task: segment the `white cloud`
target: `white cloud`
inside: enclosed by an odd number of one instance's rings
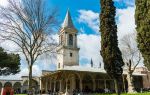
[[[8,1],[7,0],[0,0],[0,5],[5,7],[6,5],[7,7]]]
[[[98,24],[99,26],[99,13],[96,13],[91,10],[81,10],[77,11],[79,12],[79,18],[78,19],[79,23],[84,23],[88,25],[88,27],[89,27],[94,31],[97,33],[98,33],[99,29]]]
[[[81,34],[79,35],[78,36],[78,46],[80,47],[80,51],[79,54],[80,60],[85,59],[89,60],[88,61],[87,63],[82,63],[81,62],[79,63],[83,65],[84,64],[84,66],[90,66],[91,57],[93,60],[94,65],[98,67],[100,62],[102,62],[102,59],[100,55],[100,36],[98,35],[93,35]]]
[[[116,16],[118,19],[117,20],[118,34],[118,39],[120,39],[125,35],[129,34],[130,33],[134,33],[136,31],[135,28],[136,27],[135,22],[134,13],[135,15],[135,7],[129,7],[125,9],[117,9],[116,12]]]

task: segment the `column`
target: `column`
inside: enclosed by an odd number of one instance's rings
[[[51,87],[51,80],[49,78],[49,89],[52,90]]]
[[[75,34],[75,47],[77,47],[77,34]]]
[[[40,82],[40,90],[42,90],[42,80],[43,79],[39,78]]]
[[[93,91],[97,90],[96,89],[96,86],[95,79],[93,79]]]
[[[80,89],[81,93],[83,89],[82,81],[82,78],[80,78]]]
[[[68,79],[66,79],[66,92],[68,92]]]
[[[75,86],[76,88],[75,77],[74,75],[71,79],[71,89],[72,91],[76,89]]]
[[[105,90],[107,88],[106,81],[107,80],[104,80],[104,84]]]
[[[73,47],[77,46],[76,45],[76,39],[74,33],[73,35]]]
[[[54,81],[54,92],[56,92],[56,81]]]
[[[47,88],[47,77],[45,80],[45,91],[47,94],[48,89]]]
[[[59,88],[59,92],[62,92],[62,80],[59,81],[60,87]]]
[[[65,33],[65,45],[68,46],[68,33]]]

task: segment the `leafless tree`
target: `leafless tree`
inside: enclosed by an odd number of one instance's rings
[[[8,7],[0,7],[0,37],[4,40],[9,40],[13,42],[20,47],[21,52],[23,53],[26,59],[28,65],[29,73],[29,91],[33,92],[32,91],[31,89],[32,85],[31,81],[32,79],[32,67],[35,62],[39,56],[47,52],[48,52],[52,53],[56,47],[56,45],[55,41],[52,36],[54,32],[52,31],[56,30],[57,25],[57,21],[56,19],[57,13],[55,9],[48,9],[44,0],[8,0]]]
[[[132,93],[136,92],[134,87],[133,80],[133,72],[134,72],[136,68],[139,64],[140,63],[142,58],[141,59],[141,54],[137,47],[136,38],[136,33],[132,33],[132,34],[125,35],[121,40],[121,46],[122,44],[121,49],[122,53],[125,65],[126,65],[127,69],[127,73],[128,89],[128,93]]]

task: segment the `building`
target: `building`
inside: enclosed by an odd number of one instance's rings
[[[13,87],[14,92],[17,93],[26,93],[28,88],[28,76],[22,76],[21,80],[6,80],[2,79],[4,80],[0,79],[0,93],[2,89],[3,87],[6,91],[10,91]],[[35,89],[36,94],[40,89],[39,90],[40,84],[39,85],[40,81],[40,78],[38,77],[33,76],[32,83],[32,88]]]
[[[71,95],[73,95],[73,93],[93,93],[97,92],[104,93],[104,91],[109,91],[113,92],[115,87],[114,86],[114,80],[112,79],[108,76],[103,68],[96,68],[92,66],[93,65],[93,61],[91,60],[91,67],[80,67],[79,64],[79,51],[81,49],[77,47],[77,35],[78,31],[73,24],[69,10],[68,10],[61,29],[60,28],[59,35],[59,46],[57,49],[57,67],[56,71],[47,71],[43,70],[42,72],[42,76],[40,77],[33,77],[33,82],[32,86],[34,90],[35,88],[35,93],[41,92],[44,93],[57,93],[60,95],[66,94]],[[142,67],[138,68],[137,67],[134,73],[133,72],[134,81],[134,85],[136,89],[136,90],[140,91],[141,88],[149,88],[150,84],[150,79],[149,81],[150,76],[150,72],[146,69]],[[26,93],[28,85],[28,81],[27,76],[23,76],[21,80],[0,80],[0,90],[3,86],[5,88],[9,87],[12,88],[19,93]],[[124,84],[122,88],[123,92],[127,90],[127,84],[126,75],[127,73],[125,69],[123,73],[123,78]]]
[[[94,68],[93,65],[92,67],[93,63],[91,59],[91,67],[80,67],[79,64],[79,50],[80,50],[77,46],[77,35],[78,31],[77,30],[73,24],[69,10],[68,10],[61,29],[60,28],[59,35],[59,46],[57,49],[57,70],[55,71],[43,71],[43,73],[41,77],[41,84],[40,89],[44,92],[48,93],[49,92],[56,93],[56,92],[60,94],[60,95],[64,94],[73,95],[73,93],[77,92],[78,93],[86,93],[103,92],[107,89],[108,91],[112,91],[113,92],[115,87],[114,86],[114,80],[109,77],[106,73],[104,69],[100,68]],[[150,84],[148,77],[146,76],[149,75],[147,69],[137,68],[135,72],[133,73],[134,81],[134,85],[137,91],[138,89],[138,91],[142,88],[149,88]],[[127,90],[127,85],[126,74],[127,74],[126,70],[124,70],[123,75],[124,85],[122,88],[123,92]]]

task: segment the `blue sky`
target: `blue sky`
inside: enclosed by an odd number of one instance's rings
[[[99,13],[100,11],[100,0],[91,0],[93,1],[89,0],[62,0],[64,1],[60,0],[46,0],[47,4],[50,6],[52,6],[52,8],[57,8],[58,10],[59,18],[57,18],[61,21],[59,22],[62,22],[65,16],[67,10],[69,7],[74,24],[79,31],[81,27],[84,27],[85,33],[88,34],[95,34],[95,30],[94,32],[91,28],[87,27],[88,26],[84,23],[79,23],[77,19],[78,19],[79,15],[80,15],[79,10],[90,10],[96,13]],[[129,7],[133,7],[134,5],[134,0],[114,0],[114,5],[115,5],[117,9],[125,9]]]
[[[79,31],[78,36],[78,47],[80,48],[79,57],[80,62],[79,62],[81,66],[85,66],[89,67],[90,65],[91,57],[93,60],[94,66],[97,67],[101,61],[102,64],[102,59],[99,53],[100,49],[100,40],[101,40],[99,31],[99,21],[100,5],[99,0],[46,0],[47,4],[48,7],[53,8],[57,8],[58,12],[58,20],[60,21],[60,25],[61,25],[65,17],[66,12],[69,7],[74,25],[78,30]],[[116,11],[116,18],[118,29],[118,36],[119,44],[120,48],[122,44],[120,41],[121,38],[125,35],[134,33],[135,29],[134,14],[135,8],[134,4],[135,0],[113,0],[115,1]],[[42,57],[43,58],[39,59],[33,67],[33,75],[39,75],[41,74],[41,70],[53,70],[57,67],[56,66],[57,61],[56,60],[52,58]],[[27,65],[25,65],[25,60],[23,56],[21,54],[22,59],[21,64],[22,62],[21,69],[22,70],[21,73],[17,75],[19,76],[17,78],[21,76],[22,75],[26,75],[28,74]],[[8,43],[2,43],[1,46],[2,46],[6,49],[10,49],[10,47],[12,47],[11,49],[17,48],[16,45],[15,45],[10,42],[6,42]],[[0,5],[7,5],[6,0],[0,0]],[[54,37],[57,41],[58,39],[58,35],[54,35]],[[8,78],[6,77],[0,77],[1,78]],[[13,76],[8,76],[11,77]]]

